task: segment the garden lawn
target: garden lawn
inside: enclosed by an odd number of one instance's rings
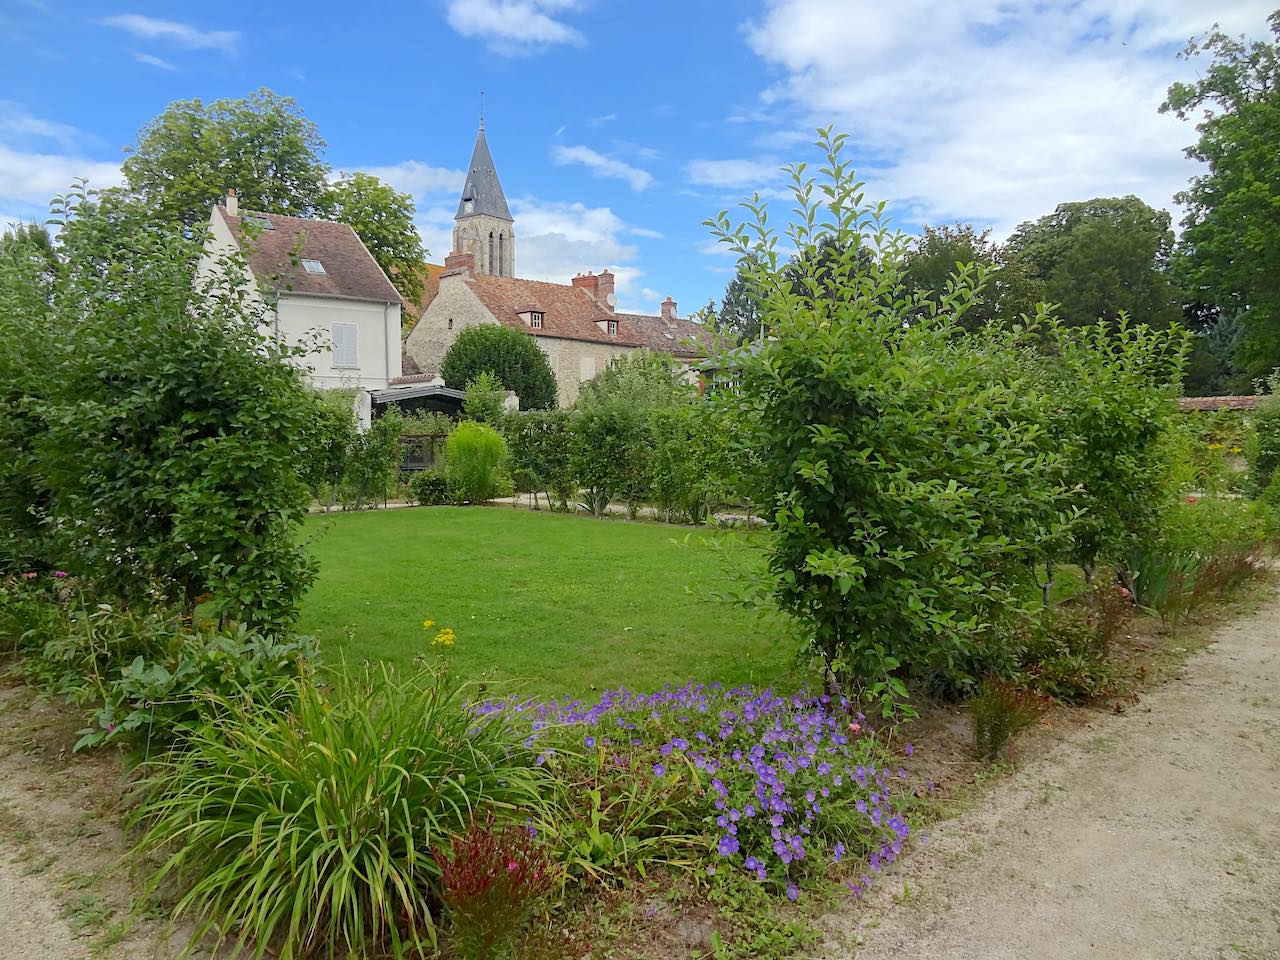
[[[328,660],[381,658],[405,665],[418,655],[436,656],[430,640],[440,627],[453,627],[458,640],[447,652],[455,669],[465,677],[520,681],[517,690],[535,695],[582,694],[620,684],[642,692],[690,680],[771,683],[791,669],[795,648],[779,621],[705,598],[730,586],[727,559],[710,541],[724,535],[704,530],[493,507],[427,507],[312,517],[307,522],[309,549],[319,563],[319,577],[305,599],[299,631],[319,636]],[[757,533],[724,540],[726,555],[743,562]],[[435,628],[424,631],[423,619],[435,620]]]

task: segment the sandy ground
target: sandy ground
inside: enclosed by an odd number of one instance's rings
[[[1280,959],[1280,596],[1274,596],[1253,614],[1215,629],[1214,644],[1189,658],[1178,678],[1154,690],[1123,715],[1105,716],[1071,733],[1054,749],[978,799],[970,810],[929,830],[926,843],[885,874],[868,909],[824,918],[825,940],[816,955],[826,960],[933,958],[952,960],[1107,960]]]

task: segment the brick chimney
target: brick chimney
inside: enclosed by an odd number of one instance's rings
[[[239,216],[238,199],[236,188],[228,188],[225,201],[226,212],[232,216]]]
[[[661,303],[661,316],[664,321],[670,324],[674,322],[677,318],[677,306],[675,301],[669,296]]]
[[[474,261],[474,255],[470,253],[464,253],[452,252],[445,257],[444,268],[445,272],[456,271],[461,271],[469,274],[474,272],[475,268]]]
[[[574,277],[571,282],[572,286],[585,290],[599,305],[612,312],[615,306],[614,288],[615,278],[613,274],[606,269],[598,275],[589,272]]]

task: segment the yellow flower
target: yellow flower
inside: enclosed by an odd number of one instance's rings
[[[425,619],[421,622],[424,630],[429,630],[435,625],[435,621],[430,619]]]
[[[452,628],[448,627],[443,627],[436,635],[432,641],[432,646],[439,646],[450,647],[455,644],[456,636]]]
[[[1229,451],[1234,454],[1238,454],[1242,452],[1242,448],[1238,446],[1233,446]]]
[[[1208,444],[1208,449],[1215,450],[1222,449],[1224,445],[1220,443],[1212,443]]]

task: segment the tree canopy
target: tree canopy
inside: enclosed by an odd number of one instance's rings
[[[1170,273],[1174,242],[1169,212],[1154,209],[1135,195],[1059,204],[1053,213],[1020,225],[1005,245],[1005,258],[1022,265],[1038,287],[1038,298],[1056,303],[1060,320],[1069,325],[1088,325],[1100,319],[1113,321],[1123,312],[1136,322],[1163,329],[1178,321],[1182,313],[1179,294]]]
[[[375,176],[360,172],[345,175],[335,182],[331,191],[329,204],[334,219],[349,224],[355,231],[404,298],[415,304],[422,298],[423,284],[420,268],[426,255],[414,221],[415,207],[411,195],[398,192]]]
[[[519,330],[497,324],[475,324],[462,330],[444,356],[440,372],[448,387],[464,390],[480,373],[488,371],[500,380],[504,389],[514,391],[519,399],[521,409],[548,409],[555,406],[557,397],[555,376],[545,355],[531,336]]]
[[[1185,206],[1179,265],[1193,296],[1217,307],[1240,324],[1234,360],[1239,372],[1232,378],[1239,389],[1280,365],[1280,200],[1280,39],[1280,10],[1268,18],[1273,40],[1252,42],[1229,36],[1216,29],[1188,45],[1183,57],[1208,56],[1210,62],[1197,81],[1171,85],[1161,110],[1185,119],[1197,118],[1198,141],[1186,149],[1187,156],[1205,163],[1205,172],[1193,177],[1187,189],[1176,198]]]
[[[1000,318],[1011,320],[1025,314],[1034,314],[1039,288],[1022,262],[1007,259],[1002,248],[991,241],[990,230],[979,231],[971,224],[925,226],[922,234],[904,255],[903,266],[906,285],[913,293],[925,296],[927,301],[936,301],[944,295],[957,272],[958,264],[975,264],[985,275],[985,284],[961,322],[964,329],[973,330]]]
[[[236,188],[243,209],[304,217],[326,214],[330,197],[327,179],[329,169],[320,157],[325,144],[313,122],[306,118],[294,100],[263,88],[243,99],[221,99],[206,103],[198,99],[175,101],[140,130],[137,143],[121,167],[128,187],[157,219],[192,226],[208,218],[211,207],[231,188]]]

